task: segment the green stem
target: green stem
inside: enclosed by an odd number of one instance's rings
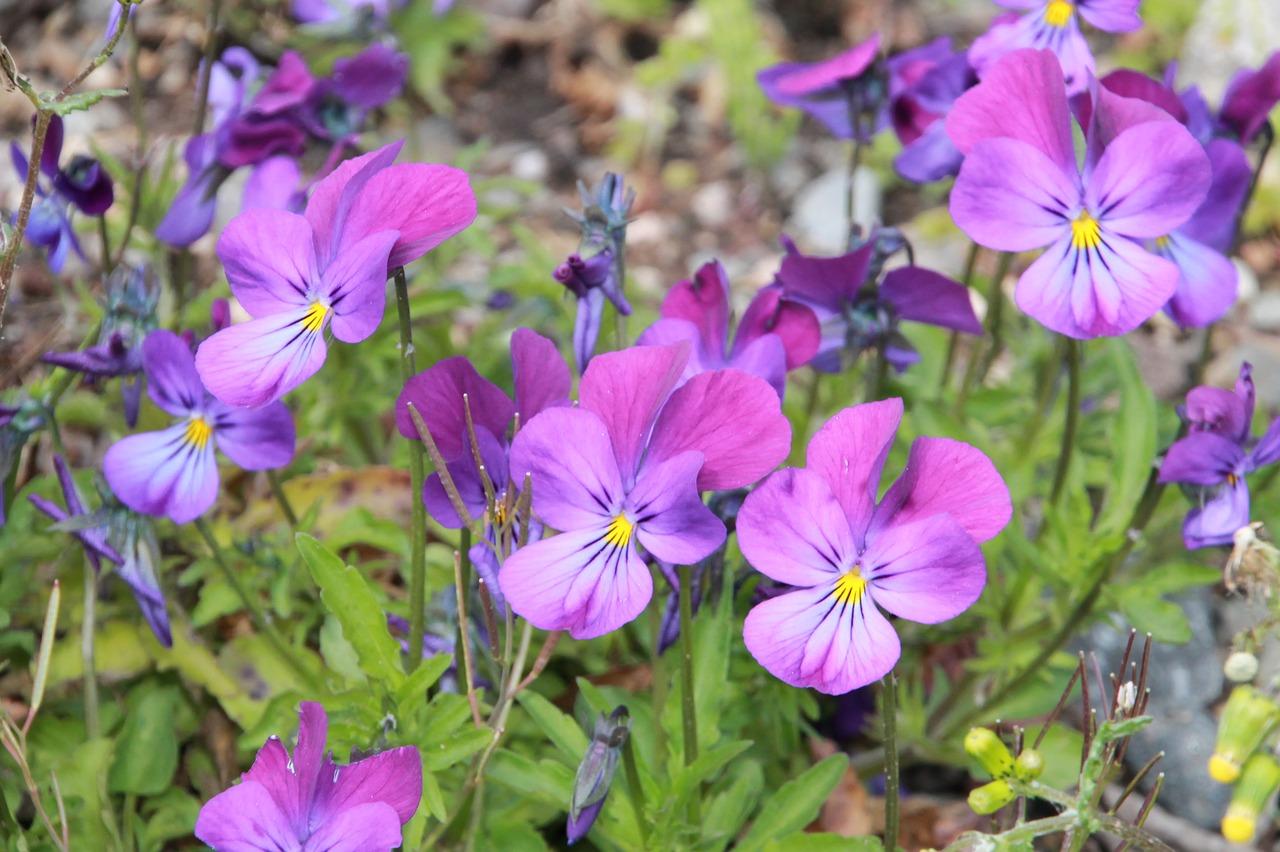
[[[101,246],[102,265],[104,277],[109,276],[114,267],[109,244],[109,238],[104,214],[97,217],[98,229]]]
[[[1081,343],[1075,339],[1067,342],[1068,390],[1062,443],[1049,499],[1050,506],[1057,506],[1064,490],[1070,464],[1074,450],[1079,414],[1081,390]]]
[[[469,620],[468,616],[469,562],[469,552],[471,544],[471,529],[464,526],[461,530],[459,550],[455,552],[455,589],[458,611],[458,645],[463,659],[466,693],[471,709],[474,724],[478,728],[483,726],[475,686],[474,664],[472,656],[468,626]]]
[[[660,650],[662,617],[661,609],[657,607],[649,607],[653,640],[651,648],[651,670],[652,674],[651,701],[653,710],[655,743],[654,770],[656,777],[665,777],[667,750],[667,740],[666,729],[662,722],[667,701],[668,685],[665,663]],[[1280,470],[1280,465],[1274,469]]]
[[[293,531],[298,531],[298,518],[284,490],[278,471],[274,469],[268,469],[267,476],[273,496]]]
[[[35,197],[40,164],[47,130],[53,113],[45,110],[38,110],[32,138],[32,146],[28,162],[29,166],[17,217],[10,234],[11,241],[0,260],[0,326],[3,325],[4,313],[10,284]]]
[[[411,520],[411,554],[409,584],[409,668],[414,671],[421,661],[425,629],[426,583],[426,567],[425,552],[427,533],[427,523],[425,505],[420,497],[425,477],[424,450],[421,441],[410,441],[409,460],[412,499]],[[407,383],[416,373],[416,361],[414,352],[407,281],[403,267],[398,267],[394,274],[401,351],[400,366],[402,382]]]
[[[992,365],[1003,351],[1003,317],[1005,301],[1003,282],[1009,271],[1014,257],[1014,252],[1002,252],[998,261],[997,268],[988,295],[987,331],[990,337],[990,345],[982,360],[982,366],[978,378],[979,382],[984,381]]]
[[[698,758],[698,746],[693,664],[692,603],[691,589],[692,585],[692,566],[682,565],[678,567],[679,589],[679,613],[681,653],[681,701],[684,747],[684,762],[686,766],[690,765]],[[700,823],[700,798],[695,795],[690,800],[691,819],[695,825]]]
[[[98,688],[96,679],[95,634],[97,588],[97,577],[91,563],[85,559],[85,583],[84,606],[81,639],[81,649],[83,664],[83,681],[86,731],[88,740],[97,740],[101,735]]]
[[[645,815],[646,808],[644,794],[639,775],[633,745],[632,738],[628,735],[623,746],[622,755],[629,796],[640,832],[642,849],[648,849],[649,833],[648,825]]]
[[[896,730],[896,678],[892,669],[882,680],[882,709],[884,728],[885,768],[885,824],[884,847],[887,852],[896,852],[899,827],[899,760]]]
[[[951,372],[959,346],[960,332],[952,331],[950,335],[947,351],[939,383],[938,392],[940,397],[948,387]],[[981,247],[975,242],[971,242],[965,263],[961,284],[968,290],[971,285]]]
[[[200,78],[198,84],[198,92],[197,107],[193,130],[193,136],[203,135],[206,118],[206,110],[210,85],[211,74],[217,43],[217,37],[216,33],[221,11],[222,0],[212,0],[210,8],[207,33]]]

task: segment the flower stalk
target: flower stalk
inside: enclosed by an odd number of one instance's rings
[[[686,766],[690,765],[698,758],[698,741],[694,685],[692,619],[692,566],[682,565],[678,567],[679,585],[679,611],[681,654],[681,708],[682,712],[684,760]],[[691,820],[696,824],[700,821],[700,804],[696,796],[691,798],[690,807]]]
[[[892,670],[881,680],[882,692],[882,710],[884,730],[885,766],[885,824],[884,847],[891,852],[896,852],[899,827],[899,759],[896,728],[896,676]]]
[[[411,517],[409,596],[409,667],[412,672],[421,662],[425,630],[426,572],[425,554],[426,540],[426,508],[421,496],[425,477],[423,443],[410,441],[409,462],[412,500]],[[412,336],[411,320],[407,284],[404,268],[400,265],[394,272],[401,355],[400,362],[402,382],[408,382],[417,372]],[[460,624],[465,620],[460,608]],[[437,469],[442,471],[442,466],[437,462]],[[459,596],[459,607],[464,599]]]

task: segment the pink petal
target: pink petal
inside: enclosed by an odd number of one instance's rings
[[[519,328],[513,334],[511,340],[511,356],[516,409],[522,424],[526,424],[543,409],[555,405],[567,405],[572,383],[572,379],[568,366],[551,340],[527,328]]]
[[[954,618],[974,603],[981,594],[987,579],[983,554],[975,541],[954,518],[946,514],[938,514],[905,523],[895,523],[869,540],[863,575],[870,586],[876,602],[894,615],[921,623],[934,624]]]
[[[957,225],[978,244],[1003,251],[1024,251],[1047,245],[1069,230],[1069,219],[1080,204],[1081,192],[1075,167],[1063,171],[1049,158],[1029,144],[1013,139],[999,138],[978,142],[963,162],[951,193],[950,211]]]
[[[807,452],[806,467],[824,478],[843,509],[854,536],[855,543],[860,547],[873,514],[881,473],[903,413],[902,399],[894,398],[878,402],[866,403],[842,410],[828,420],[810,441]]]
[[[399,395],[396,404],[396,423],[401,435],[412,440],[421,438],[407,408],[411,402],[422,418],[444,459],[449,462],[472,453],[466,422],[466,412],[469,407],[473,424],[497,438],[504,437],[515,412],[515,406],[503,391],[479,374],[469,360],[462,356],[455,356],[440,361],[409,379]]]
[[[679,282],[669,290],[662,303],[661,314],[664,319],[685,320],[697,326],[699,343],[709,352],[723,354],[727,346],[729,322],[729,283],[723,266],[716,260],[700,266],[693,279]]]
[[[292,786],[296,799],[299,813],[308,815],[307,832],[315,828],[314,804],[325,758],[325,747],[327,736],[327,715],[322,705],[316,702],[301,702],[299,712],[300,719],[298,737],[288,769],[296,781]]]
[[[701,454],[694,452],[683,453],[656,465],[647,465],[625,503],[627,515],[637,519],[636,535],[646,550],[659,559],[672,564],[690,565],[709,556],[725,541],[726,530],[722,521],[703,504],[696,485],[698,472],[702,465]]]
[[[1210,163],[1201,145],[1180,125],[1172,121],[1144,123],[1126,130],[1113,140],[1101,157],[1086,189],[1086,204],[1097,219],[1115,232],[1134,238],[1153,238],[1169,234],[1188,219],[1205,198],[1212,176]]]
[[[231,406],[256,407],[277,400],[311,376],[323,365],[327,352],[322,330],[308,331],[302,325],[308,310],[304,308],[239,324],[218,332],[203,342],[196,353],[196,366],[207,389],[223,402]]]
[[[779,582],[794,586],[809,587],[831,583],[853,563],[857,550],[845,513],[824,478],[813,470],[788,468],[774,473],[746,497],[737,519],[738,542],[744,556],[755,569]]]
[[[254,781],[244,781],[211,798],[200,810],[194,830],[197,838],[220,852],[257,852],[300,848],[297,836],[288,817],[280,809],[266,789]]]
[[[758,480],[784,460],[790,451],[791,437],[790,424],[782,413],[776,391],[764,380],[740,371],[728,369],[704,373],[694,377],[673,393],[655,423],[645,466],[690,450],[701,452],[705,460],[698,478],[698,489],[704,491],[743,487]]]
[[[350,343],[360,342],[372,334],[381,322],[385,307],[386,276],[384,271],[388,254],[400,235],[397,231],[387,230],[373,233],[353,244],[347,241],[323,273],[323,295],[327,296],[333,309],[331,327],[335,338]]]
[[[313,228],[318,258],[326,263],[337,247],[352,201],[361,188],[376,174],[390,166],[404,145],[404,140],[398,140],[372,152],[345,161],[317,184],[303,214]],[[375,230],[384,230],[386,225]]]
[[[321,816],[320,822],[330,822],[334,816],[367,803],[382,803],[391,807],[397,820],[397,827],[409,821],[417,810],[422,796],[422,764],[418,749],[412,745],[384,751],[346,766],[335,767],[332,780],[322,775],[318,798],[312,814]]]
[[[260,317],[295,309],[308,304],[320,281],[311,225],[301,215],[277,209],[253,209],[240,214],[229,223],[218,239],[216,253],[224,266],[233,295],[251,316]]]
[[[812,309],[793,300],[782,298],[782,288],[772,284],[758,292],[740,319],[732,351],[735,355],[744,346],[766,334],[775,334],[783,341],[787,356],[786,367],[790,371],[805,364],[817,354],[821,338],[820,324]]]
[[[399,237],[387,261],[388,272],[419,258],[429,250],[469,226],[476,216],[476,200],[465,172],[449,166],[417,163],[404,163],[391,166],[371,176],[352,201],[343,228],[344,243],[390,228],[399,232]]]
[[[581,409],[553,408],[544,411],[518,433],[512,444],[510,467],[512,482],[522,483],[527,473],[531,478],[533,509],[544,522],[555,529],[572,530],[597,527],[622,509],[624,491],[607,428],[596,414]]]

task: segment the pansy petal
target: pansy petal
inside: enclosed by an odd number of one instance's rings
[[[422,797],[422,763],[418,749],[413,746],[405,746],[381,752],[346,766],[335,767],[332,783],[322,774],[319,790],[312,812],[312,819],[324,822],[361,804],[375,802],[384,803],[392,808],[399,824],[407,823],[415,813]]]
[[[262,852],[266,850],[293,850],[299,848],[298,840],[291,823],[262,785],[253,781],[244,781],[211,798],[200,810],[194,830],[196,837],[219,852]]]
[[[1074,165],[1068,170],[1061,169],[1047,156],[1026,142],[1007,138],[979,141],[966,156],[951,192],[950,212],[957,225],[978,244],[1002,251],[1025,251],[1049,244],[1069,229],[1069,215],[1080,203],[1081,193]]]
[[[454,356],[440,361],[409,379],[396,401],[396,422],[401,435],[414,441],[420,437],[408,409],[409,404],[414,405],[446,462],[471,452],[466,416],[468,408],[476,430],[483,429],[495,437],[504,436],[515,411],[514,405],[502,390],[479,374],[469,360],[462,356]]]
[[[1211,499],[1202,506],[1189,511],[1183,526],[1184,544],[1190,549],[1233,544],[1235,531],[1250,524],[1250,498],[1244,479],[1240,478],[1236,482],[1227,484]]]
[[[761,378],[733,369],[703,373],[692,378],[672,394],[657,418],[644,467],[690,450],[701,452],[705,460],[698,478],[698,489],[705,491],[744,487],[757,481],[785,459],[790,450],[791,438],[790,424],[781,411],[779,398],[773,388]]]
[[[1161,82],[1142,72],[1125,68],[1110,72],[1098,81],[1102,87],[1123,97],[1145,101],[1159,107],[1179,122],[1185,124],[1188,117],[1187,107],[1174,91]]]
[[[848,520],[825,479],[813,470],[788,468],[772,474],[746,497],[737,519],[738,542],[744,556],[755,569],[778,582],[805,587],[830,583],[851,564],[857,552]]]
[[[1156,252],[1176,264],[1181,274],[1176,292],[1164,309],[1182,329],[1203,327],[1222,318],[1235,302],[1238,292],[1238,272],[1233,262],[1214,249],[1176,231],[1157,243]]]
[[[308,812],[300,809],[299,798],[296,791],[297,779],[289,753],[278,736],[272,735],[259,750],[251,767],[243,776],[243,783],[253,783],[274,802],[294,835],[305,831]],[[304,804],[309,809],[310,801]]]
[[[852,301],[865,282],[874,246],[871,242],[839,257],[821,257],[790,253],[783,258],[777,277],[783,286],[783,295],[837,312],[841,311],[845,302]]]
[[[261,317],[307,305],[320,280],[311,226],[301,215],[277,209],[253,209],[240,214],[229,223],[218,239],[216,251],[226,270],[227,279],[236,298],[252,317]]]
[[[727,347],[729,320],[729,284],[726,271],[717,260],[701,265],[692,280],[683,280],[672,287],[664,298],[661,309],[662,318],[687,320],[697,327],[701,346],[709,352],[724,353]]]
[[[254,167],[245,183],[241,204],[241,212],[256,209],[278,209],[296,213],[303,206],[299,202],[294,210],[295,201],[301,198],[299,188],[301,173],[299,165],[293,158],[283,155],[278,155],[269,158]]]
[[[1003,479],[988,457],[978,449],[960,441],[935,437],[919,437],[913,442],[904,473],[885,494],[876,510],[872,530],[881,530],[902,524],[907,524],[939,514],[948,514],[978,543],[994,538],[1012,518],[1011,497]]]
[[[317,183],[306,206],[304,216],[313,228],[318,259],[325,264],[337,249],[343,235],[343,226],[354,198],[370,179],[393,163],[404,144],[404,140],[396,140],[376,150],[345,161]],[[385,230],[388,226],[384,225],[373,230]]]
[[[302,852],[391,852],[402,844],[401,823],[392,807],[384,802],[376,801],[356,805],[338,813],[333,817],[317,825],[301,848]]]
[[[122,439],[109,448],[103,459],[103,473],[112,491],[126,506],[140,513],[165,516],[179,524],[186,523],[200,516],[214,504],[218,491],[218,477],[213,443],[206,440],[202,447],[187,438],[187,424],[178,424],[162,431],[136,434]]]
[[[1114,139],[1100,158],[1087,187],[1086,200],[1089,210],[1110,229],[1129,237],[1152,238],[1166,235],[1184,223],[1204,200],[1212,177],[1210,162],[1201,145],[1180,125],[1172,121],[1158,121],[1141,124],[1124,131]]]
[[[1221,121],[1237,134],[1242,143],[1248,144],[1267,122],[1269,114],[1280,100],[1280,51],[1272,53],[1264,65],[1256,71],[1242,70],[1231,81],[1224,96],[1221,111]]]
[[[296,437],[293,416],[283,403],[275,402],[258,409],[236,408],[212,401],[206,411],[214,430],[213,439],[219,449],[236,465],[247,471],[274,469],[286,466],[293,459]]]
[[[185,416],[201,408],[205,398],[205,389],[196,370],[195,359],[188,344],[173,332],[163,329],[156,329],[148,334],[142,345],[143,364],[148,378],[147,393],[154,403],[165,412],[175,416]]]
[[[855,543],[860,547],[874,511],[881,473],[903,414],[902,399],[894,398],[846,408],[829,419],[810,441],[807,452],[806,467],[824,478],[843,509],[854,536]]]
[[[1205,150],[1212,167],[1213,176],[1207,195],[1195,212],[1178,231],[1225,254],[1229,252],[1235,240],[1237,217],[1247,197],[1252,180],[1253,170],[1242,147],[1229,139],[1215,138],[1206,143]]]
[[[482,517],[488,505],[482,479],[472,451],[468,449],[445,464],[462,503],[473,519]],[[508,484],[508,461],[505,446],[484,427],[476,427],[476,437],[481,455],[495,492],[500,495]],[[438,473],[431,473],[424,482],[423,498],[428,514],[444,527],[452,529],[464,527]]]
[[[511,356],[515,402],[522,424],[526,424],[543,409],[551,406],[567,404],[572,384],[572,378],[568,367],[555,344],[547,338],[527,328],[519,328],[513,334],[511,340]]]
[[[901,176],[916,183],[930,183],[958,173],[963,160],[963,155],[947,135],[944,121],[939,120],[927,128],[920,136],[904,146],[893,162],[894,167]]]
[[[602,288],[590,288],[578,300],[572,339],[576,365],[580,373],[584,373],[593,358],[602,322],[604,305],[606,297]]]
[[[298,813],[306,815],[309,824],[303,827],[308,831],[314,828],[313,809],[325,762],[325,747],[327,736],[327,715],[322,705],[317,702],[303,701],[299,707],[299,730],[296,744],[291,756],[289,771],[296,779],[292,788],[297,798]]]
[[[345,342],[354,343],[364,340],[376,330],[383,317],[385,306],[386,280],[384,269],[388,253],[398,238],[398,232],[389,230],[373,233],[354,243],[346,242],[324,271],[322,291],[329,299],[333,314],[331,325],[334,337]]]
[[[683,372],[688,355],[688,348],[679,344],[665,347],[648,346],[601,354],[593,359],[580,381],[579,396],[581,408],[594,413],[604,424],[625,483],[633,481],[657,415]],[[697,447],[680,447],[678,451]]]
[[[1107,32],[1128,32],[1138,29],[1142,26],[1142,21],[1138,14],[1138,10],[1141,0],[1087,0],[1078,4],[1078,12],[1088,23],[1100,30]]]
[[[1169,449],[1160,470],[1159,482],[1181,482],[1208,486],[1220,484],[1236,471],[1241,469],[1245,461],[1245,452],[1232,441],[1212,432],[1195,432],[1175,442]]]
[[[625,505],[628,517],[635,518],[637,537],[646,550],[659,559],[672,564],[691,565],[707,557],[724,542],[726,535],[724,523],[702,503],[696,483],[702,459],[698,452],[686,452],[655,465],[647,465],[627,499]]]
[[[689,356],[679,383],[682,384],[690,378],[707,370],[722,369],[727,366],[723,353],[717,358],[715,354],[703,350],[701,336],[697,326],[692,322],[682,319],[669,319],[663,318],[656,321],[642,332],[636,340],[636,346],[661,346],[684,345],[688,347]]]
[[[1280,459],[1280,418],[1271,424],[1250,454],[1250,459],[1254,468],[1261,467],[1272,463]]]
[[[821,338],[821,328],[817,317],[809,307],[794,300],[784,298],[780,285],[770,285],[758,291],[739,321],[732,351],[733,355],[756,339],[767,334],[775,334],[782,340],[786,354],[786,369],[792,370],[804,365],[817,353]]]
[[[1186,399],[1186,416],[1192,432],[1205,431],[1215,433],[1242,446],[1249,437],[1251,411],[1247,410],[1245,399],[1237,393],[1213,386],[1197,386],[1188,392]]]
[[[607,527],[602,524],[594,528],[564,532],[520,549],[507,559],[499,576],[500,586],[511,608],[535,626],[547,630],[568,630],[575,639],[593,638],[609,632],[636,618],[652,598],[652,580],[648,568],[638,556],[633,543],[618,547],[604,541]]]
[[[623,488],[607,426],[595,413],[581,409],[555,408],[546,410],[518,433],[512,445],[510,466],[511,478],[521,484],[527,473],[531,478],[533,509],[545,523],[558,530],[575,530],[595,527],[621,509]]]
[[[216,194],[218,186],[212,166],[216,143],[211,133],[193,137],[187,143],[184,150],[184,159],[187,163],[188,175],[154,232],[157,239],[171,246],[182,247],[189,246],[209,231],[216,212]]]
[[[933,624],[954,618],[974,603],[982,592],[987,578],[984,558],[978,544],[960,523],[949,514],[936,514],[903,523],[896,522],[869,539],[866,553],[862,556],[865,567],[863,573],[876,602],[894,615],[921,623]]]
[[[886,274],[879,290],[882,300],[891,304],[901,319],[927,323],[972,334],[982,334],[982,326],[974,311],[968,289],[953,279],[922,267],[912,265],[895,269]]]
[[[728,363],[729,367],[760,378],[767,382],[782,400],[785,392],[787,367],[787,352],[782,340],[777,334],[766,334],[755,339],[743,347],[734,346],[734,353]]]
[[[343,242],[347,243],[374,233],[392,229],[400,233],[387,261],[387,271],[407,264],[470,225],[476,215],[476,200],[466,173],[450,166],[418,163],[403,163],[390,166],[371,176],[352,201],[343,226]]]
[[[277,314],[232,326],[216,333],[202,343],[196,354],[196,365],[206,388],[225,404],[244,407],[261,406],[278,399],[310,377],[323,365],[327,352],[322,329],[311,330],[306,327],[308,314],[306,309],[298,309],[293,312]]]

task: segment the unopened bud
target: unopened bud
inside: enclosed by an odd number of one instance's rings
[[[1259,661],[1254,654],[1244,651],[1238,651],[1231,654],[1224,663],[1224,675],[1229,682],[1236,683],[1250,683],[1256,676],[1259,669]]]
[[[1019,780],[1026,782],[1035,780],[1042,774],[1045,764],[1044,758],[1036,749],[1026,748],[1018,756],[1015,762],[1014,773]]]
[[[964,739],[964,747],[967,753],[976,759],[985,771],[997,779],[1007,777],[1014,769],[1014,759],[1007,746],[995,733],[988,729],[975,727],[970,730]]]
[[[1221,783],[1232,783],[1239,777],[1242,766],[1280,719],[1280,707],[1270,698],[1251,686],[1236,686],[1229,697],[1220,720],[1215,750],[1208,763],[1208,770],[1211,777]]]
[[[1116,700],[1117,707],[1121,712],[1126,713],[1132,710],[1136,703],[1137,693],[1137,689],[1135,685],[1132,681],[1126,681],[1119,689],[1117,693]]]
[[[1008,781],[1004,779],[997,779],[979,787],[970,792],[968,796],[968,803],[974,812],[983,815],[989,815],[1004,807],[1014,800],[1015,794]]]
[[[567,831],[570,844],[586,835],[603,805],[615,773],[620,752],[628,737],[631,724],[626,706],[619,706],[607,718],[602,712],[595,723],[592,740],[576,773],[572,790]]]
[[[1259,817],[1280,785],[1280,765],[1270,753],[1253,755],[1245,764],[1221,825],[1222,835],[1232,843],[1246,843],[1253,839]]]

